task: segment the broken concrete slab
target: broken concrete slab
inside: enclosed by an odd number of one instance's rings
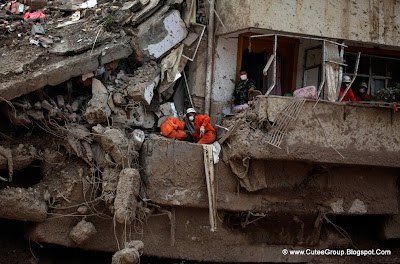
[[[140,182],[140,176],[138,170],[134,169],[123,169],[120,174],[117,189],[116,196],[114,204],[114,210],[115,218],[117,222],[122,224],[129,223],[135,218],[137,205],[138,203],[136,198],[139,194]]]
[[[149,1],[143,1],[143,2],[147,2],[144,8],[135,14],[133,16],[131,19],[131,23],[132,25],[136,25],[141,23],[156,12],[158,7],[162,4],[162,1],[160,0],[151,0]]]
[[[94,223],[88,222],[83,219],[72,229],[69,235],[70,237],[75,243],[80,244],[84,242],[90,238],[92,236],[98,232],[93,224]]]
[[[88,106],[85,111],[84,115],[89,124],[93,125],[105,122],[111,114],[111,110],[107,102],[108,98],[108,94],[106,89],[104,85],[97,79],[93,79],[92,84],[92,91],[93,95],[92,99],[88,102]]]
[[[46,219],[47,215],[47,206],[40,194],[40,192],[34,189],[12,188],[8,188],[0,191],[0,218],[12,219],[21,221],[38,222],[42,222]]]
[[[35,91],[47,85],[54,86],[64,82],[74,77],[80,76],[88,72],[94,71],[100,67],[99,60],[105,64],[118,59],[127,58],[132,52],[131,47],[123,43],[119,43],[98,47],[91,55],[90,51],[82,54],[67,58],[58,62],[44,67],[40,70],[26,75],[23,74],[9,81],[0,84],[0,96],[7,100],[11,100],[22,95]],[[108,50],[108,51],[117,50],[120,52],[106,52],[104,56],[101,55]]]
[[[148,105],[150,104],[154,95],[154,90],[159,83],[160,79],[160,67],[154,62],[152,62],[147,64],[136,70],[133,77],[129,79],[129,82],[127,88],[127,93],[129,98],[136,101],[140,101]]]
[[[152,58],[158,59],[169,50],[186,38],[188,32],[184,23],[180,16],[179,12],[177,10],[164,14],[156,15],[149,19],[138,27],[137,44],[139,48],[145,56],[149,56]]]
[[[147,5],[150,1],[151,0],[137,0],[133,1],[125,2],[122,7],[121,10],[126,11],[124,10],[128,10],[132,12],[135,12]]]

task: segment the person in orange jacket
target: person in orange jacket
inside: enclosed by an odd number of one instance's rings
[[[342,80],[342,85],[340,89],[339,95],[339,99],[340,99],[347,87],[350,85],[351,81],[350,77],[348,76],[344,76]],[[342,101],[357,101],[351,88],[347,91],[347,92]]]
[[[214,128],[209,124],[210,120],[210,117],[206,115],[200,115],[196,114],[196,112],[194,108],[189,108],[186,113],[187,117],[192,124],[193,124],[196,131],[196,132],[192,134],[193,138],[197,144],[212,144],[216,139],[216,132]]]
[[[185,122],[182,121],[175,117],[171,116],[165,121],[161,124],[160,129],[161,135],[165,136],[165,137],[179,140],[183,141],[187,136],[187,135],[184,131]]]

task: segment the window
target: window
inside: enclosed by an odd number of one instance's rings
[[[384,88],[395,86],[400,80],[400,60],[393,58],[369,55],[362,54],[360,59],[357,77],[353,86],[357,85],[361,82],[366,82],[368,85],[368,94],[374,95],[380,90]],[[353,76],[357,53],[350,53],[345,53],[345,62],[348,66],[344,68],[344,75]]]

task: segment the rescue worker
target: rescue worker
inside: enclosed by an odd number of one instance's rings
[[[210,120],[210,117],[206,115],[200,115],[196,114],[196,112],[194,108],[191,108],[187,109],[186,115],[189,121],[193,124],[196,131],[192,134],[193,138],[197,144],[211,144],[215,141],[216,137],[216,132],[214,128],[209,124]]]
[[[168,117],[168,119],[161,124],[160,129],[160,134],[166,137],[183,141],[187,136],[188,135],[184,132],[185,122],[182,121],[175,117],[171,116],[172,117]]]
[[[349,76],[344,76],[342,80],[342,85],[340,89],[339,95],[339,99],[340,99],[344,92],[350,84],[351,82],[351,80]],[[347,91],[347,92],[342,101],[357,101],[351,88]]]
[[[371,96],[367,93],[367,87],[368,87],[366,82],[362,82],[359,84],[358,93],[357,92],[356,96],[357,101],[369,101],[371,100]]]
[[[256,89],[253,81],[249,79],[246,71],[242,70],[240,73],[240,80],[235,86],[235,88],[233,93],[233,97],[230,102],[234,105],[234,109],[233,109],[235,113],[238,113],[248,108],[249,94],[250,93],[251,93]]]

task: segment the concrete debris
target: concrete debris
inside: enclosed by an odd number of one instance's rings
[[[96,128],[96,133],[94,139],[99,142],[102,147],[112,158],[114,166],[124,167],[124,168],[132,166],[132,160],[138,157],[138,153],[134,150],[129,141],[121,131],[117,129],[111,129],[109,128],[105,129],[104,133],[100,134],[97,133],[101,131],[101,129],[98,125]]]
[[[127,243],[126,247],[123,249],[115,253],[112,258],[112,264],[134,264],[139,263],[140,259],[140,257],[143,252],[144,245],[142,241],[132,241],[128,243]]]
[[[146,129],[150,129],[154,127],[156,120],[156,115],[153,113],[149,111],[145,111],[144,116],[144,118],[142,127]]]
[[[36,110],[28,110],[27,112],[28,116],[32,117],[35,121],[40,121],[45,119],[45,118],[42,111]]]
[[[38,191],[34,189],[12,188],[0,190],[0,218],[13,219],[21,221],[37,222],[41,222],[45,220],[47,216],[47,206],[45,202]]]
[[[145,3],[145,7],[141,10],[138,12],[134,13],[131,19],[131,23],[132,25],[136,25],[141,23],[156,12],[158,6],[162,4],[162,1],[160,0],[146,0],[141,2]]]
[[[135,129],[130,135],[129,139],[133,141],[134,142],[134,146],[135,150],[139,151],[144,141],[145,137],[145,135],[143,131],[138,129]]]
[[[154,90],[159,83],[160,79],[160,68],[155,62],[151,62],[136,70],[133,78],[130,78],[127,88],[128,97],[136,101],[140,101],[148,105],[150,104],[154,95]]]
[[[37,151],[33,146],[21,144],[16,147],[12,148],[11,149],[11,155],[9,152],[9,148],[0,147],[6,150],[1,151],[0,154],[0,168],[2,170],[10,170],[10,158],[12,158],[11,162],[13,166],[12,166],[14,170],[19,170],[23,169],[27,167],[35,160],[39,158]],[[7,153],[7,155],[3,154]]]
[[[188,32],[184,23],[180,16],[179,11],[175,10],[170,12],[166,14],[162,14],[161,11],[156,15],[153,16],[144,23],[138,27],[137,43],[140,50],[147,56],[157,59],[159,58],[168,51],[187,37]],[[149,30],[150,27],[153,30]]]
[[[92,236],[98,232],[93,224],[94,223],[88,222],[83,219],[72,229],[69,235],[72,240],[76,243],[78,244],[82,244],[84,242]]]
[[[125,2],[121,9],[122,11],[128,10],[132,12],[135,12],[142,8],[150,2],[150,0],[137,0],[133,1]]]
[[[126,105],[124,104],[126,104],[126,100],[124,96],[120,93],[118,92],[113,95],[113,101],[116,106]]]
[[[104,201],[109,205],[114,203],[118,181],[118,177],[120,173],[120,169],[116,168],[112,168],[106,167],[103,172],[102,175],[102,192],[101,196]]]
[[[86,206],[80,206],[77,208],[77,212],[82,215],[86,214],[88,211],[88,207]]]
[[[131,222],[135,218],[137,205],[138,203],[136,198],[139,194],[140,184],[140,176],[138,170],[134,169],[123,169],[120,174],[117,189],[116,196],[114,204],[114,210],[115,218],[117,222],[122,224]]]
[[[108,117],[111,115],[111,110],[107,104],[108,96],[107,91],[104,85],[97,79],[93,79],[92,86],[92,91],[93,95],[92,99],[88,102],[88,106],[84,114],[86,119],[90,125],[93,125],[101,123],[106,122]]]

